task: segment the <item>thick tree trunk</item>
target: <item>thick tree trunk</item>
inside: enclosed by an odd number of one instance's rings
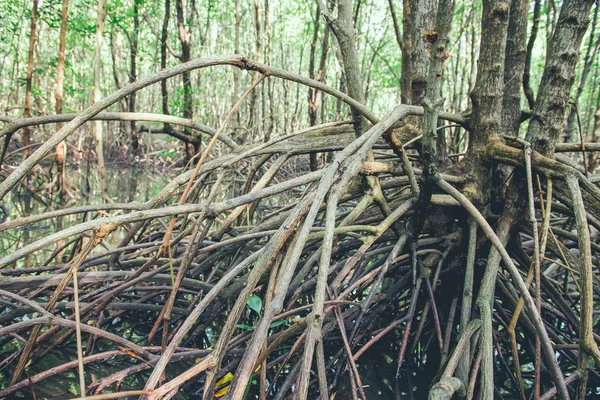
[[[485,149],[490,140],[501,135],[505,55],[510,7],[510,1],[501,1],[483,0],[483,6],[481,28],[481,42],[476,85],[471,95],[473,107],[469,148],[469,161],[472,175],[475,181],[475,189],[471,196],[477,206],[481,209],[485,209],[489,203],[491,190],[491,169],[486,163]],[[494,364],[493,343],[492,306],[497,273],[500,262],[499,252],[492,248],[477,300],[477,308],[482,322],[481,339],[482,358],[481,365],[481,384],[480,391],[484,400],[494,399]],[[506,244],[512,223],[512,215],[505,219],[506,223],[499,230],[498,235],[503,244]]]
[[[510,8],[510,19],[508,27],[504,72],[504,95],[502,105],[502,115],[501,119],[505,130],[505,134],[513,136],[518,136],[521,119],[521,94],[522,82],[527,51],[526,46],[527,26],[529,1],[523,0],[512,0]]]
[[[595,62],[596,56],[600,47],[600,37],[595,40],[596,29],[596,25],[598,17],[598,10],[600,7],[598,3],[596,3],[591,29],[588,39],[588,43],[585,55],[583,61],[583,68],[580,74],[579,81],[575,95],[573,97],[574,101],[570,108],[566,125],[565,142],[573,142],[574,140],[579,140],[580,134],[582,139],[586,137],[585,132],[579,132],[580,128],[580,124],[576,121],[580,112],[579,107],[581,97],[590,71]]]
[[[572,0],[565,2],[560,12],[560,16],[549,49],[544,70],[538,91],[538,95],[533,112],[533,116],[530,122],[527,134],[527,140],[531,142],[534,149],[547,156],[553,156],[555,144],[562,131],[564,114],[570,98],[570,91],[575,78],[575,69],[579,56],[579,51],[581,43],[589,22],[589,13],[594,0]]]
[[[429,33],[433,35],[438,1],[436,0],[410,0],[412,25],[411,34],[411,71],[412,75],[411,82],[411,103],[415,105],[420,105],[425,97],[429,70],[431,45],[427,38]]]
[[[579,50],[586,30],[589,23],[589,15],[593,0],[570,0],[563,4],[550,46],[531,120],[527,131],[526,140],[532,144],[532,148],[544,155],[552,157],[554,153],[555,145],[562,131],[565,112],[570,98],[570,91],[575,79],[575,69],[579,56]],[[593,294],[590,272],[582,259],[581,282],[581,320],[582,326],[579,333],[581,346],[579,353],[578,367],[584,372],[578,382],[578,398],[586,397],[587,373],[590,354],[598,358],[600,353],[592,335],[591,326],[586,326],[591,319]],[[580,242],[579,250],[583,258],[584,250]],[[571,187],[571,194],[575,193]]]

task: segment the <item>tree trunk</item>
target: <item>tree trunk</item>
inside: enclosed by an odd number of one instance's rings
[[[347,91],[348,95],[360,103],[364,103],[364,94],[363,81],[360,69],[360,61],[356,47],[352,5],[350,1],[345,0],[338,2],[338,14],[336,19],[332,17],[326,4],[323,0],[319,0],[321,11],[325,17],[336,37],[341,55]],[[353,110],[352,113],[356,136],[360,136],[366,130],[368,126],[367,122],[358,111]]]
[[[180,42],[181,46],[181,62],[184,63],[191,60],[191,32],[190,25],[186,24],[184,15],[183,2],[182,0],[176,0],[176,6],[177,22]],[[184,119],[193,119],[193,92],[190,72],[184,72],[182,75],[182,81],[184,92],[184,97],[182,110]],[[186,145],[186,158],[189,160],[196,155],[199,149],[200,141],[199,141],[197,146],[188,142]],[[194,134],[187,129],[186,129],[186,134]],[[194,15],[192,10],[190,15]]]
[[[62,5],[60,28],[59,41],[57,68],[56,89],[55,96],[55,114],[62,114],[63,108],[63,91],[64,75],[65,53],[65,45],[68,11],[68,0],[63,0]],[[65,167],[67,148],[64,140],[57,145],[55,150],[57,167],[58,189],[62,196],[66,188],[65,185]],[[59,131],[62,127],[62,123],[56,123],[56,131]]]
[[[106,13],[106,3],[102,0],[98,0],[97,20],[96,31],[96,45],[93,71],[94,73],[94,88],[93,93],[94,103],[101,99],[100,83],[101,79],[101,60],[103,37]],[[99,179],[101,188],[101,196],[106,201],[110,201],[107,190],[106,181],[106,174],[104,158],[103,131],[103,126],[101,121],[95,121],[92,126],[93,136],[95,138]]]
[[[594,42],[599,5],[596,3],[591,29],[589,36],[587,48],[583,61],[583,65],[573,103],[570,107],[566,127],[565,142],[572,142],[580,137],[580,133],[582,139],[586,137],[585,132],[580,132],[581,127],[580,127],[578,122],[576,128],[576,120],[578,119],[579,107],[579,100],[582,94],[590,71],[600,47],[600,38],[597,38],[595,42]]]
[[[240,31],[241,19],[240,4],[240,0],[235,0],[235,21],[234,44],[234,54],[240,54]],[[240,70],[236,68],[233,71],[233,75],[234,81],[232,98],[231,105],[235,104],[239,98],[240,76]],[[235,114],[235,120],[238,125],[241,125],[240,113],[238,109]]]
[[[170,13],[171,0],[165,0],[165,10],[161,34],[161,47],[160,45],[161,53],[161,57],[160,64],[161,70],[165,70],[167,65],[167,49],[168,33]],[[163,79],[161,82],[161,100],[162,112],[166,115],[170,115],[169,108],[169,99],[168,92],[167,79]],[[171,125],[165,124],[165,126],[170,128]]]
[[[254,0],[254,17],[255,39],[255,51],[256,57],[259,62],[262,61],[262,37],[260,19],[260,0]],[[249,120],[248,124],[250,129],[256,132],[260,132],[260,125],[262,121],[255,115],[257,114],[256,110],[260,91],[254,90],[251,95],[250,101]],[[252,83],[253,85],[257,78],[257,73],[252,73]]]
[[[315,73],[316,59],[316,51],[320,27],[320,8],[318,4],[317,5],[314,23],[314,27],[309,59],[309,78],[319,81],[324,81],[325,77],[325,70],[329,45],[329,35],[330,29],[326,24],[321,42],[321,51],[318,71]],[[316,126],[319,108],[321,104],[322,94],[320,90],[308,88],[308,100],[309,126]],[[319,168],[317,154],[310,154],[310,168],[314,171]]]
[[[129,82],[132,83],[137,80],[137,57],[139,33],[139,8],[141,0],[134,0],[133,5],[133,31],[130,37],[130,63]],[[130,121],[130,134],[132,157],[134,158],[141,153],[139,138],[135,121]],[[135,92],[130,95],[128,103],[128,108],[129,112],[135,112],[136,104],[136,94]]]
[[[264,143],[269,142],[276,123],[275,114],[274,84],[274,79],[267,79],[266,84],[263,88],[266,86],[268,96],[269,108],[269,123],[265,130]],[[267,37],[266,56],[266,60],[267,64],[272,65],[272,50],[273,34],[270,15],[269,0],[264,0],[265,25],[265,29]]]
[[[38,11],[38,0],[33,0],[33,5],[31,15],[31,23],[29,41],[28,59],[26,81],[26,94],[24,110],[24,118],[31,118],[31,98],[34,56],[34,52],[36,37],[36,30]],[[23,129],[22,136],[22,143],[24,147],[23,156],[25,158],[31,154],[31,150],[29,147],[31,143],[30,134],[30,129],[27,127]]]
[[[535,100],[533,91],[530,85],[530,78],[531,62],[533,55],[533,49],[537,36],[540,18],[541,0],[535,0],[533,14],[533,22],[530,36],[528,41],[525,65],[525,69],[523,77],[523,84],[525,95],[527,99],[528,103],[530,109],[533,109]]]
[[[431,44],[426,40],[427,32],[433,33],[435,24],[435,18],[437,10],[437,0],[426,0],[414,1],[410,1],[412,25],[411,34],[411,53],[410,58],[412,63],[411,98],[412,105],[420,105],[425,97],[426,93],[428,74],[429,71]]]

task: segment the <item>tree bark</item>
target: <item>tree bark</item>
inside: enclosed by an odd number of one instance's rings
[[[402,65],[401,88],[401,102],[404,104],[412,104],[412,59],[411,61],[412,53],[412,33],[413,29],[412,8],[411,2],[416,0],[403,0],[403,34],[402,41],[403,45],[402,50]]]
[[[506,48],[505,53],[504,82],[504,94],[502,106],[502,122],[504,126],[505,134],[513,136],[518,136],[521,119],[521,90],[525,64],[525,59],[527,54],[526,43],[528,12],[529,2],[525,0],[512,0],[510,8],[510,18],[508,28]]]
[[[549,47],[546,62],[532,116],[525,139],[532,144],[533,149],[546,156],[553,157],[556,143],[562,130],[565,113],[570,97],[570,91],[575,79],[575,70],[583,37],[589,23],[589,14],[594,0],[571,0],[564,3],[560,11],[560,15]],[[582,345],[579,352],[578,367],[582,372],[578,382],[578,398],[586,397],[587,371],[589,360],[588,350],[591,354],[598,353],[598,349],[591,337],[592,332],[582,327],[579,333],[580,341]],[[592,282],[582,282],[581,294],[582,298],[581,310],[583,322],[585,312],[591,312],[584,303],[584,299],[592,299]],[[593,348],[586,348],[591,341]],[[580,245],[580,253],[584,252]],[[570,192],[574,193],[573,187]]]
[[[160,64],[161,70],[165,70],[167,65],[167,48],[168,34],[170,15],[171,0],[165,0],[165,10],[161,34],[161,57]],[[161,81],[161,98],[162,112],[166,115],[170,115],[169,108],[169,101],[167,80],[165,79]]]
[[[57,64],[57,73],[55,99],[55,110],[56,114],[62,114],[63,106],[63,91],[64,73],[66,32],[68,15],[68,0],[63,0],[62,4],[60,28],[59,39],[58,59]],[[62,196],[64,192],[65,188],[65,166],[67,149],[66,144],[63,140],[57,145],[55,149],[57,169],[58,185],[58,189]],[[62,127],[62,123],[56,123],[56,131],[59,131]]]
[[[596,3],[592,24],[587,47],[583,62],[583,68],[580,75],[579,82],[574,98],[574,103],[571,105],[566,126],[565,143],[573,142],[573,138],[576,137],[580,127],[575,127],[577,116],[579,112],[579,100],[583,92],[589,73],[594,62],[598,51],[600,47],[600,38],[597,38],[595,44],[594,41],[599,5]],[[585,132],[580,132],[583,136],[581,137],[586,137]]]
[[[31,23],[29,41],[28,61],[27,65],[26,86],[26,94],[24,110],[24,118],[31,118],[31,98],[34,56],[34,52],[36,37],[36,31],[38,12],[38,0],[33,0],[33,5],[31,15]],[[29,146],[31,142],[29,128],[24,128],[22,134],[22,143],[25,148],[23,155],[26,159],[31,153]]]
[[[527,50],[525,64],[525,70],[523,76],[523,84],[525,95],[527,99],[528,103],[530,109],[533,109],[535,103],[533,90],[531,89],[530,82],[530,78],[531,62],[533,55],[533,49],[537,36],[540,18],[541,0],[535,0],[533,14],[533,22],[531,31],[527,46]]]
[[[575,68],[578,60],[581,43],[589,22],[589,13],[594,0],[572,0],[564,2],[549,49],[544,70],[538,91],[538,95],[528,129],[526,140],[532,143],[532,148],[546,156],[553,156],[556,142],[562,131],[564,114],[570,98],[570,91],[575,78]]]
[[[235,0],[235,21],[234,44],[234,54],[240,54],[240,33],[241,19],[240,4],[240,0]],[[236,103],[239,98],[240,74],[239,69],[234,69],[233,72],[234,81],[232,98],[231,103],[232,105]],[[235,118],[234,118],[238,125],[242,124],[241,123],[239,110],[236,110]]]
[[[137,56],[139,32],[139,8],[141,0],[133,0],[133,31],[130,37],[130,63],[129,82],[132,83],[137,80]],[[130,121],[130,134],[132,157],[134,158],[141,152],[138,134],[135,121]],[[135,112],[136,100],[136,94],[135,92],[130,95],[128,103],[128,112]]]
[[[263,90],[267,91],[269,106],[269,123],[267,127],[266,125],[264,140],[265,143],[271,140],[271,135],[275,127],[276,120],[275,119],[275,113],[274,106],[275,108],[274,89],[274,80],[268,78],[265,85],[263,85]],[[273,35],[271,23],[269,3],[269,0],[264,0],[265,30],[267,38],[266,53],[266,63],[272,66],[272,49]],[[263,103],[267,101],[264,99]]]
[[[475,182],[472,197],[475,205],[484,210],[489,203],[491,187],[491,169],[485,162],[485,148],[491,139],[501,134],[502,120],[502,109],[504,89],[504,76],[505,54],[509,19],[510,5],[508,1],[483,0],[481,31],[481,43],[476,84],[471,95],[473,107],[469,148],[469,158],[471,173]],[[492,248],[477,300],[477,308],[482,322],[481,345],[482,356],[481,367],[481,393],[484,400],[494,399],[494,363],[493,344],[492,305],[497,273],[500,262],[500,254],[496,249]],[[503,225],[499,221],[498,236],[501,242],[505,245],[512,225],[512,216],[507,216]]]
[[[101,99],[100,83],[101,77],[101,54],[106,13],[106,3],[102,0],[98,0],[96,32],[96,45],[93,71],[94,75],[94,84],[93,97],[95,103]],[[110,201],[107,190],[106,179],[106,174],[104,158],[103,133],[103,126],[101,121],[95,121],[92,126],[94,139],[95,137],[98,169],[102,198],[106,201]]]
[[[181,62],[184,63],[191,60],[191,38],[192,40],[190,25],[186,24],[184,15],[183,2],[182,0],[176,0],[176,9],[179,38],[181,46]],[[193,93],[191,79],[191,72],[189,71],[182,74],[182,82],[184,91],[183,112],[184,119],[193,119]],[[188,160],[195,156],[199,150],[199,146],[198,148],[188,143],[186,146],[186,157]],[[191,135],[191,132],[185,132]]]
[[[316,52],[320,27],[320,6],[317,4],[314,23],[314,27],[309,59],[309,78],[324,82],[325,76],[325,70],[327,57],[329,46],[329,34],[330,30],[327,24],[325,27],[323,37],[321,41],[321,51],[319,65],[317,72],[315,74]],[[322,92],[312,88],[308,88],[308,102],[309,126],[317,126],[317,117],[322,97]],[[310,168],[314,171],[319,168],[317,154],[310,154]]]
[[[410,2],[411,10],[412,27],[411,32],[411,68],[412,72],[411,87],[411,104],[420,105],[425,97],[426,93],[428,75],[429,71],[431,44],[427,42],[427,32],[433,33],[434,29],[438,2],[437,0],[414,0]]]
[[[363,81],[360,69],[360,61],[356,47],[353,14],[353,10],[351,1],[343,0],[338,3],[338,14],[336,19],[332,17],[328,7],[324,0],[319,0],[320,9],[336,37],[343,62],[343,67],[347,91],[349,96],[359,102],[364,104],[364,94]],[[358,111],[352,109],[352,115],[357,137],[361,135],[368,127],[367,123]]]

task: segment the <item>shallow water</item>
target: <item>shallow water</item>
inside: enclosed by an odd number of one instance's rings
[[[55,199],[49,199],[43,194],[38,195],[24,189],[14,190],[7,195],[4,204],[9,214],[7,222],[18,218],[64,208],[102,203],[100,185],[97,170],[83,167],[78,170],[71,169],[67,173],[67,180],[72,197],[68,195],[63,206]],[[153,170],[148,168],[121,168],[114,167],[106,169],[107,187],[108,195],[114,203],[125,203],[135,201],[142,203],[147,201],[157,195],[170,179],[170,174]],[[84,221],[89,215],[75,214],[56,219],[40,221],[30,225],[8,230],[0,233],[0,256],[3,256],[54,232]],[[55,245],[17,262],[16,267],[31,267],[45,264],[56,249]],[[126,232],[120,230],[110,235],[102,244],[109,248],[118,244]],[[39,186],[33,181],[29,187],[33,188]]]

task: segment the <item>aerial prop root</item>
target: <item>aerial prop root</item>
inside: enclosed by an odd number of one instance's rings
[[[559,367],[556,359],[554,350],[543,321],[537,309],[529,291],[519,272],[499,238],[486,220],[476,207],[461,193],[451,185],[445,181],[437,174],[434,178],[438,186],[444,191],[453,197],[468,211],[471,216],[477,223],[483,232],[497,250],[514,283],[523,299],[527,313],[532,321],[540,337],[542,348],[548,369],[556,386],[560,388],[562,393],[567,393],[566,386],[562,372]],[[480,307],[481,310],[487,307]]]

